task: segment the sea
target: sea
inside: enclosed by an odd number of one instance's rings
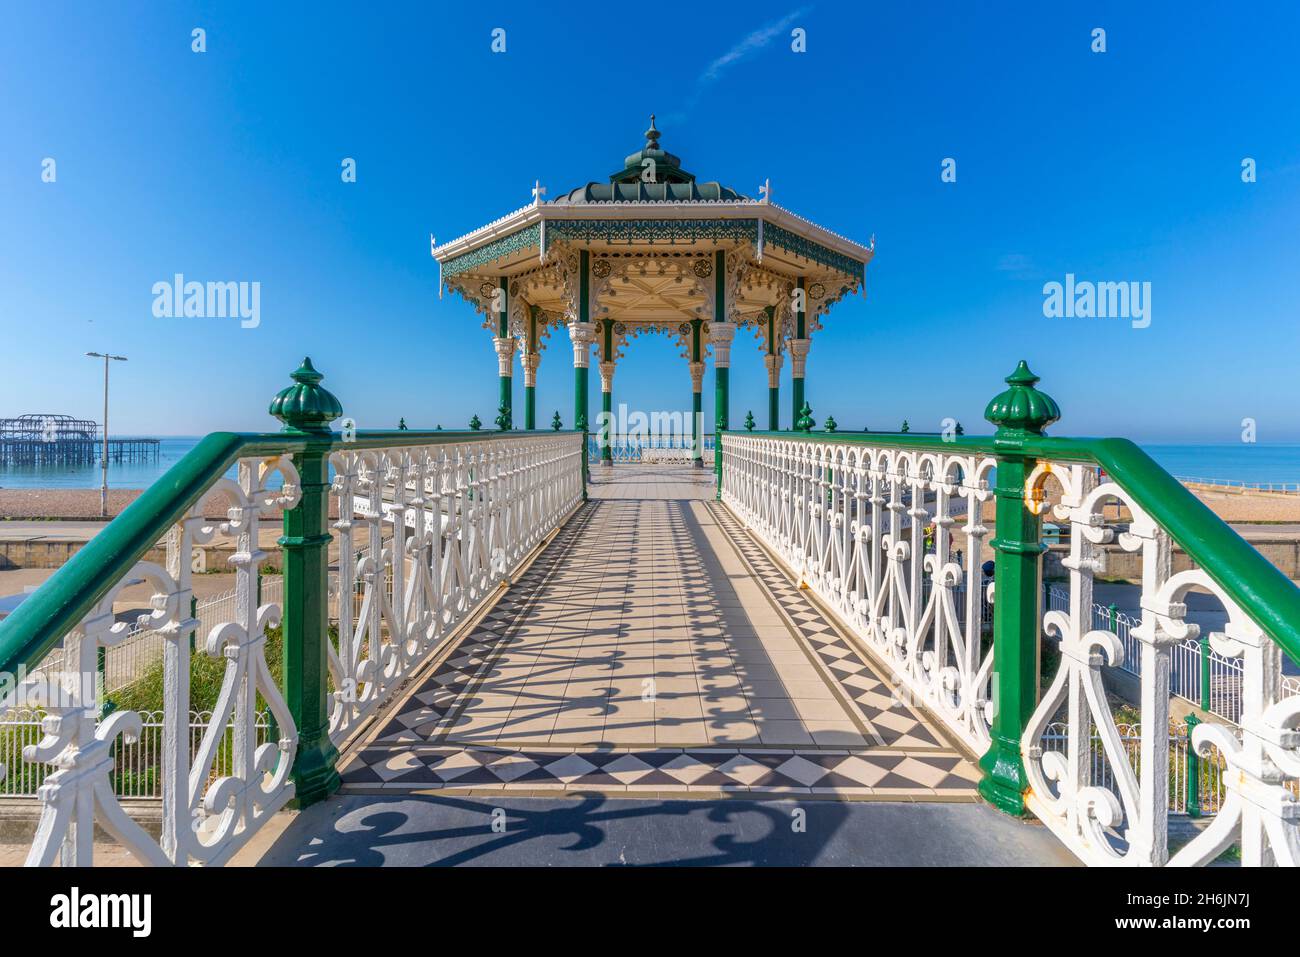
[[[1145,451],[1170,473],[1181,479],[1199,479],[1223,482],[1300,486],[1300,444],[1229,444],[1141,444]],[[174,436],[160,438],[159,454],[156,461],[118,465],[110,464],[108,481],[109,487],[133,489],[148,487],[195,446],[200,436]],[[0,488],[43,488],[76,489],[98,488],[101,483],[100,468],[96,465],[54,469],[0,470]]]

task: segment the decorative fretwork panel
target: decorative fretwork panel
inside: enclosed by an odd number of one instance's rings
[[[288,457],[240,460],[237,480],[219,479],[187,512],[170,537],[168,569],[143,560],[117,581],[64,638],[61,673],[35,671],[19,690],[19,704],[42,712],[43,739],[23,749],[24,760],[54,767],[37,792],[42,814],[27,860],[28,865],[92,865],[96,823],[143,864],[220,864],[228,860],[295,792],[289,777],[298,742],[294,722],[266,663],[266,630],[279,624],[281,613],[278,603],[257,604],[257,575],[268,555],[258,547],[262,519],[299,500],[298,474]],[[163,637],[162,830],[158,842],[126,814],[110,781],[118,751],[141,735],[142,715],[129,710],[104,714],[96,677],[99,652],[117,645],[131,633],[133,623],[115,621],[114,605],[124,588],[141,581],[151,589],[150,611],[135,624]],[[210,542],[218,532],[235,540],[236,617],[198,635],[200,622],[191,616],[191,550]],[[198,748],[191,754],[190,666],[193,653],[225,660],[225,671],[215,707],[207,713]],[[275,720],[276,739],[259,745],[259,697]],[[204,514],[226,504],[228,520],[214,523]],[[270,488],[277,473],[281,487]]]
[[[330,737],[341,742],[383,702],[444,638],[514,572],[519,563],[581,501],[581,435],[526,436],[515,440],[335,452],[330,459],[336,473],[332,491],[338,503],[339,578],[332,589],[336,601],[337,637],[330,649],[330,669],[335,688]]]
[[[891,667],[900,692],[916,696],[977,753],[989,743],[992,641],[982,634],[980,554],[989,529],[980,520],[992,458],[728,434],[723,436],[722,499],[787,565],[795,576],[833,609],[846,624]]]
[[[1030,476],[1026,507],[1043,512],[1049,475],[1062,489],[1053,513],[1070,527],[1068,608],[1048,611],[1043,620],[1048,639],[1059,642],[1060,664],[1027,727],[1022,745],[1029,782],[1026,804],[1080,858],[1093,865],[1205,865],[1238,844],[1241,864],[1300,864],[1300,804],[1295,796],[1300,770],[1300,697],[1283,691],[1280,650],[1202,568],[1173,573],[1171,538],[1128,491],[1112,481],[1099,482],[1095,469],[1079,464],[1041,463]],[[1218,655],[1241,661],[1241,728],[1203,722],[1192,731],[1191,744],[1201,757],[1223,765],[1224,800],[1210,824],[1171,856],[1168,840],[1170,649],[1199,634],[1199,626],[1188,621],[1187,595],[1195,590],[1215,597],[1226,614],[1226,626],[1208,638]],[[1122,665],[1126,647],[1114,632],[1094,626],[1093,579],[1104,570],[1103,547],[1141,554],[1141,622],[1130,630],[1139,650],[1141,737],[1137,750],[1126,746],[1103,687],[1102,669]],[[1044,745],[1053,722],[1065,722],[1064,747]]]

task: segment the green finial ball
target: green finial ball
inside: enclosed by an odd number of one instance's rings
[[[810,432],[815,426],[815,421],[812,417],[812,410],[810,404],[805,402],[794,425],[795,431]]]
[[[551,424],[554,431],[559,431],[562,427],[562,421],[558,409],[555,413]]]
[[[909,421],[905,419],[902,424],[900,431],[902,433],[910,433],[910,426]]]
[[[834,433],[837,428],[837,424],[833,416],[834,415],[828,415],[824,423],[824,430],[829,433]]]
[[[399,419],[398,430],[408,430],[408,427],[403,416]]]
[[[1013,373],[1004,380],[1010,387],[990,401],[985,411],[985,417],[996,426],[998,435],[1036,434],[1041,435],[1047,426],[1059,420],[1061,414],[1059,406],[1051,397],[1035,388],[1040,379],[1031,372],[1025,361],[1021,360]]]
[[[503,403],[498,410],[498,415],[494,421],[500,431],[510,431],[512,428],[512,416],[510,407]]]
[[[313,367],[310,357],[305,357],[298,369],[290,375],[295,384],[280,391],[271,402],[269,409],[270,414],[283,422],[285,431],[312,432],[328,432],[330,423],[344,413],[338,398],[319,384],[324,377]]]
[[[751,432],[755,429],[755,422],[752,414],[752,410],[746,412],[747,413],[744,424],[746,431]]]
[[[957,422],[955,429],[955,434],[958,436],[964,436],[964,429],[961,423]]]
[[[473,414],[469,424],[469,428],[474,431],[480,430],[482,424],[477,414]]]

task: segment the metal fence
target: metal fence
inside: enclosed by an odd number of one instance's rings
[[[1177,480],[1185,484],[1193,484],[1239,491],[1249,491],[1300,494],[1300,483],[1250,483],[1234,480],[1180,476],[1176,476]]]
[[[1171,648],[1171,693],[1233,723],[1239,723],[1242,710],[1243,663],[1241,659],[1225,657],[1209,647],[1207,638],[1185,640]],[[1141,642],[1131,634],[1138,621],[1110,606],[1093,604],[1093,629],[1111,631],[1118,637],[1124,650],[1124,656],[1119,668],[1135,676],[1141,675]],[[1069,611],[1069,593],[1064,587],[1048,584],[1046,592],[1046,606],[1048,610]],[[1300,676],[1287,675],[1282,678],[1284,693],[1300,695]]]
[[[1190,748],[1187,725],[1170,723],[1169,808],[1171,812],[1195,816],[1216,814],[1221,807],[1226,793],[1223,784],[1224,759],[1217,750],[1206,757],[1195,755]],[[1090,751],[1090,785],[1104,788],[1119,796],[1114,783],[1114,768],[1107,759],[1099,736],[1093,733]],[[1117,724],[1126,756],[1135,773],[1141,768],[1139,762],[1141,730],[1139,725]],[[1062,752],[1066,750],[1067,726],[1063,721],[1049,725],[1042,739],[1044,750]]]
[[[620,464],[691,464],[697,451],[691,435],[671,433],[663,435],[631,434],[610,434],[609,440],[612,462]],[[715,446],[715,435],[707,434],[700,437],[699,454],[705,462],[712,463]],[[601,461],[601,438],[598,432],[588,435],[588,453],[590,462],[595,465]]]
[[[119,739],[114,746],[114,769],[111,775],[112,786],[118,797],[160,799],[162,792],[163,714],[159,712],[141,712],[143,726],[139,738],[131,744]],[[0,782],[0,796],[33,797],[47,775],[56,770],[47,764],[26,762],[21,755],[23,747],[36,744],[41,738],[41,712],[27,709],[12,709],[0,713],[0,765],[7,767],[7,774]],[[225,728],[225,740],[219,748],[208,782],[232,772],[233,723]],[[191,713],[190,730],[190,756],[194,759],[212,718],[211,712]],[[255,718],[256,742],[260,746],[270,740],[271,720],[269,712],[261,711]]]
[[[162,656],[165,640],[159,633],[134,625],[118,645],[104,649],[101,670],[103,678],[102,694],[108,695],[141,679]],[[235,591],[231,590],[197,603],[193,614],[200,622],[195,639],[200,641],[218,625],[235,619],[236,609]],[[260,603],[281,602],[283,593],[283,576],[264,576],[261,581]],[[39,670],[49,673],[65,672],[63,649],[57,647],[42,660]]]

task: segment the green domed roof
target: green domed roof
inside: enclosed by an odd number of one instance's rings
[[[748,197],[717,182],[697,183],[694,175],[682,169],[680,158],[662,149],[659,144],[660,132],[655,125],[655,118],[652,113],[650,128],[645,132],[646,142],[644,147],[626,157],[624,168],[610,176],[608,183],[588,183],[552,200],[553,205],[574,205],[615,202],[694,202],[749,201]],[[653,168],[653,182],[642,181],[647,168]]]

